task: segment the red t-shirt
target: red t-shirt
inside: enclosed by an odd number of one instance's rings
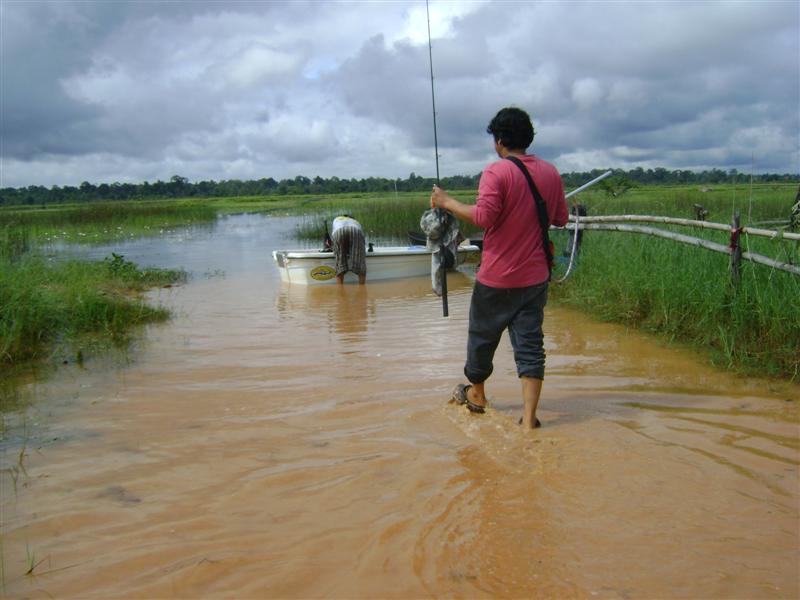
[[[504,159],[490,164],[481,175],[477,201],[474,212],[474,223],[485,230],[481,260],[477,278],[484,285],[495,288],[516,288],[539,284],[547,280],[549,275],[546,257],[542,244],[541,230],[534,200],[525,176],[512,161]],[[561,177],[553,165],[533,155],[518,156],[525,165],[545,202],[551,225],[562,226],[568,222],[568,211]]]

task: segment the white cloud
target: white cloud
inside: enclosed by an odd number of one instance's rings
[[[573,82],[572,87],[572,99],[580,110],[585,110],[590,109],[595,106],[603,99],[604,93],[600,83],[595,78],[584,78]]]
[[[217,66],[219,71],[228,83],[232,84],[239,88],[250,88],[257,84],[264,83],[272,79],[293,73],[297,70],[301,63],[301,57],[270,48],[262,44],[254,44],[231,58],[225,63]]]

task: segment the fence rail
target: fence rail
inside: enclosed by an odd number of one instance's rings
[[[589,230],[615,231],[655,236],[729,255],[731,259],[731,270],[733,279],[738,279],[740,258],[776,269],[800,275],[800,265],[781,261],[755,253],[742,251],[739,241],[742,233],[769,238],[775,240],[787,240],[800,241],[800,234],[796,233],[739,226],[739,214],[734,216],[733,225],[696,220],[660,216],[640,215],[578,216],[570,215],[570,222],[564,228],[573,233],[576,228],[580,231]],[[654,227],[626,224],[631,222],[639,222],[678,225],[730,232],[730,243],[726,245],[699,238]]]
[[[661,216],[635,215],[608,215],[606,216],[580,216],[579,221],[581,230],[584,223],[625,222],[639,222],[669,224],[702,228],[723,231],[731,231],[731,225],[713,222]],[[741,232],[746,234],[777,239],[800,241],[800,233],[796,233],[750,227],[742,227]],[[575,216],[570,214],[570,221],[575,222]]]

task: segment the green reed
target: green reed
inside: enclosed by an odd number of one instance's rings
[[[28,229],[7,225],[0,225],[0,260],[13,260],[18,258],[28,252],[30,248],[30,235]]]
[[[160,201],[102,202],[44,209],[12,210],[0,210],[0,231],[24,232],[30,242],[43,243],[62,241],[77,243],[102,243],[135,237],[158,235],[185,226],[212,222],[216,217],[217,212],[210,202],[176,201],[166,202]],[[0,233],[0,250],[2,246],[3,237]]]
[[[668,240],[624,232],[585,231],[577,267],[565,284],[552,286],[554,300],[579,308],[604,320],[619,322],[661,334],[669,339],[707,349],[716,363],[738,371],[800,380],[800,276],[744,261],[738,281],[733,281],[729,268],[730,256]],[[692,218],[693,203],[700,203],[711,212],[709,220],[728,223],[733,211],[739,211],[752,221],[781,218],[787,215],[793,189],[764,187],[750,201],[750,195],[734,198],[730,187],[714,199],[703,193],[704,202],[697,202],[699,192],[688,190],[650,192],[649,196],[614,199],[598,197],[586,203],[590,214],[661,214]],[[796,264],[800,261],[800,245],[792,241],[745,236],[741,237],[742,249]],[[727,244],[730,236],[725,232],[669,227],[685,234]]]
[[[368,240],[407,244],[409,231],[420,231],[420,219],[424,212],[430,208],[430,194],[409,192],[398,194],[369,195],[351,194],[327,198],[309,199],[292,211],[303,216],[295,231],[296,238],[304,240],[323,240],[326,221],[329,230],[334,217],[348,213],[361,223]],[[475,192],[457,192],[452,194],[463,202],[474,202]],[[467,235],[479,230],[474,226],[462,222],[458,224],[462,232]]]
[[[56,354],[72,355],[78,362],[91,348],[110,343],[124,345],[135,325],[167,319],[169,313],[163,308],[150,306],[143,301],[141,292],[149,288],[182,280],[186,276],[182,271],[144,270],[114,254],[103,263],[76,261],[49,261],[37,255],[37,247],[54,242],[100,243],[149,235],[158,235],[179,227],[209,222],[216,218],[216,210],[210,205],[184,201],[167,202],[134,202],[96,203],[47,209],[28,209],[0,210],[0,369],[6,376],[21,365],[38,362]]]
[[[633,188],[619,197],[612,197],[596,187],[580,195],[580,202],[586,206],[590,215],[645,214],[695,219],[695,205],[700,205],[708,211],[707,221],[730,223],[734,212],[739,212],[744,226],[763,220],[779,219],[787,222],[798,184],[771,184],[744,185],[696,186],[646,186]]]
[[[553,285],[553,296],[556,300],[582,309],[605,320],[619,322],[662,334],[672,340],[691,343],[709,349],[715,361],[727,367],[794,379],[800,378],[798,351],[800,344],[800,277],[747,262],[743,264],[739,284],[731,282],[727,256],[669,241],[624,234],[609,235],[590,231],[584,240],[578,267],[565,285]]]
[[[114,343],[121,344],[127,341],[131,329],[137,325],[166,319],[170,315],[164,308],[151,306],[143,300],[141,293],[151,287],[170,284],[186,278],[184,272],[155,269],[142,270],[116,254],[104,262],[50,261],[40,257],[27,255],[15,261],[0,259],[0,369],[4,370],[23,362],[46,358],[59,348],[78,357],[82,356],[82,345],[91,335],[98,335]]]

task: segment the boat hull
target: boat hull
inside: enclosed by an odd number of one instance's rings
[[[410,247],[374,247],[372,252],[367,252],[367,281],[374,281],[431,275],[431,251],[424,247],[412,246]],[[283,282],[294,284],[307,285],[322,285],[335,283],[335,259],[332,252],[321,252],[313,250],[275,250],[273,256]],[[475,246],[465,245],[458,248],[460,263],[466,254],[480,250]],[[345,273],[345,282],[357,282],[358,278],[352,273]]]

